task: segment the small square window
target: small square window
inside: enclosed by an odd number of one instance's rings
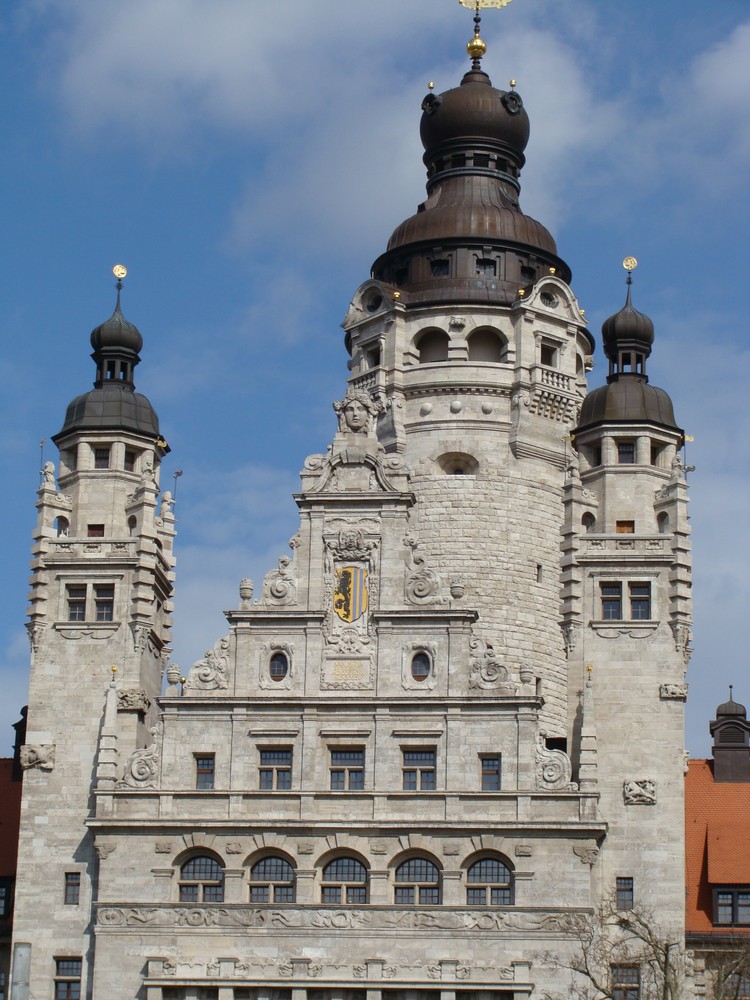
[[[616,877],[616,905],[618,910],[632,910],[634,903],[634,879],[631,877]]]
[[[435,776],[436,758],[436,753],[434,749],[424,749],[420,750],[404,750],[402,770],[403,782],[403,789],[409,791],[419,790],[424,791],[434,790],[436,786]]]
[[[68,612],[67,617],[68,621],[86,621],[86,586],[70,584],[66,588],[67,610]]]
[[[497,791],[500,789],[501,769],[500,755],[487,756],[481,755],[481,767],[482,791]]]
[[[331,751],[330,782],[330,790],[343,791],[358,791],[364,789],[364,766],[365,754],[363,749],[336,749]]]
[[[292,749],[288,748],[279,749],[261,749],[260,754],[259,787],[263,790],[291,790]]]
[[[99,584],[94,586],[95,620],[98,622],[110,622],[114,620],[114,584]]]
[[[66,872],[64,878],[64,905],[78,905],[80,900],[80,896],[81,876],[79,872]]]
[[[110,447],[98,447],[94,449],[94,469],[109,469],[110,465]]]
[[[89,524],[87,527],[87,537],[92,538],[103,538],[105,533],[105,528],[104,524]]]
[[[204,754],[202,755],[195,755],[195,788],[201,790],[209,790],[214,788],[215,770],[215,755],[211,754]]]
[[[557,352],[554,346],[546,343],[542,343],[540,349],[540,361],[543,366],[550,367],[557,367]]]
[[[618,464],[635,464],[635,442],[624,440],[617,442]]]
[[[617,534],[635,534],[635,522],[631,520],[617,520],[615,528]]]

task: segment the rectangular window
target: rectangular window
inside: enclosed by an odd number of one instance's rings
[[[556,361],[557,353],[555,347],[549,344],[542,343],[540,350],[540,360],[541,364],[547,367],[556,367]]]
[[[215,767],[215,755],[211,754],[195,755],[195,766],[196,772],[195,785],[196,789],[205,790],[209,790],[214,788]]]
[[[744,886],[729,889],[723,888],[714,891],[714,925],[738,925],[745,926],[750,925],[750,887]]]
[[[98,622],[111,622],[114,618],[114,584],[96,584],[94,588],[95,620]]]
[[[355,791],[364,789],[364,764],[365,754],[364,749],[340,749],[331,751],[330,784],[331,790],[344,791],[344,790]]]
[[[423,749],[419,750],[403,750],[403,789],[411,791],[422,790],[434,790],[436,786],[435,777],[436,753],[434,749]]]
[[[291,788],[292,748],[268,749],[260,751],[259,787],[263,790],[287,790]]]
[[[622,619],[622,583],[601,583],[601,593],[602,615],[602,620],[618,620]]]
[[[496,261],[488,258],[478,258],[476,261],[476,275],[487,278],[495,277],[497,268]]]
[[[448,259],[433,259],[431,262],[431,272],[432,276],[445,276],[449,275],[449,263]]]
[[[483,791],[498,791],[500,788],[500,776],[501,778],[500,755],[490,756],[481,755],[481,787]]]
[[[629,583],[630,609],[632,620],[649,620],[651,617],[651,588],[649,583]]]
[[[615,530],[617,534],[635,534],[635,522],[631,520],[618,520],[616,523]]]
[[[92,538],[103,538],[105,533],[105,528],[104,524],[89,524],[87,527],[87,537]]]
[[[635,441],[617,441],[618,463],[621,464],[635,464]]]
[[[135,451],[127,449],[124,456],[124,470],[131,472],[135,471],[136,455]]]
[[[110,447],[98,447],[94,449],[94,469],[108,469],[110,462]]]
[[[79,872],[66,872],[64,878],[64,905],[78,905],[80,900],[80,896],[81,876]]]
[[[86,621],[86,586],[69,584],[66,588],[66,592],[68,617],[68,621]]]
[[[750,1000],[750,974],[733,973],[726,979],[726,995],[734,1000]]]
[[[80,1000],[81,992],[82,958],[56,958],[55,990],[54,995],[56,1000]]]
[[[12,893],[14,880],[11,878],[2,878],[0,881],[0,919],[10,916],[12,905]]]
[[[616,877],[616,905],[618,910],[632,910],[634,903],[634,879],[631,877]]]
[[[624,965],[613,965],[611,969],[612,979],[612,1000],[639,1000],[641,995],[640,986],[640,970],[638,966]]]

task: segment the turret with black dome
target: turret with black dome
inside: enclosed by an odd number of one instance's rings
[[[633,274],[628,270],[626,305],[602,324],[602,338],[604,351],[609,361],[607,384],[591,391],[583,401],[578,428],[580,430],[601,423],[646,421],[677,430],[672,402],[666,390],[650,385],[646,370],[646,361],[651,352],[654,338],[654,325],[650,318],[633,307],[631,292]]]
[[[126,319],[121,311],[120,296],[122,284],[118,279],[116,305],[112,316],[92,331],[90,339],[93,350],[92,357],[96,364],[96,377],[93,389],[73,399],[68,406],[63,427],[52,439],[56,442],[73,432],[110,431],[126,431],[141,435],[152,441],[159,437],[159,424],[157,415],[146,395],[134,391],[133,370],[139,362],[143,339],[137,327]]]

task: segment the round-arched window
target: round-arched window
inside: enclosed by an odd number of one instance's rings
[[[467,903],[471,905],[511,905],[513,901],[513,883],[511,869],[499,858],[487,857],[476,861],[469,869],[467,875]]]
[[[199,903],[204,902],[224,902],[224,872],[223,865],[215,858],[209,855],[197,855],[188,860],[180,869],[179,892],[179,902]]]
[[[450,339],[447,333],[443,331],[435,329],[424,331],[418,342],[419,358],[419,363],[422,364],[447,361]]]
[[[282,681],[288,675],[289,665],[288,657],[282,652],[276,652],[271,657],[269,665],[269,673],[272,680],[278,682]]]
[[[437,866],[427,858],[417,857],[410,859],[402,864],[396,869],[395,878],[395,904],[410,905],[416,904],[425,905],[435,905],[441,903],[441,885],[440,872]]]
[[[322,877],[322,902],[329,904],[355,904],[368,903],[368,873],[364,864],[355,857],[339,857],[330,862],[323,870]]]
[[[411,665],[411,673],[414,680],[421,682],[425,681],[430,675],[432,666],[429,655],[423,651],[419,651],[412,656]]]
[[[291,903],[295,901],[295,876],[294,867],[283,857],[271,856],[262,859],[251,868],[250,877],[250,901],[254,903]]]

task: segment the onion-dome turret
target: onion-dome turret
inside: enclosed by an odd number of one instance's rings
[[[609,361],[607,384],[590,392],[583,401],[578,429],[602,422],[633,422],[646,421],[677,430],[672,401],[666,391],[650,384],[646,372],[646,359],[650,356],[654,338],[654,325],[650,318],[633,307],[631,294],[632,273],[628,270],[626,305],[603,323],[602,332],[604,351]],[[626,262],[632,260],[635,268],[635,258],[627,258]]]
[[[90,339],[93,350],[92,357],[96,364],[96,377],[93,389],[77,397],[69,404],[62,430],[52,439],[56,441],[75,431],[129,431],[153,440],[159,438],[158,417],[147,397],[134,391],[133,370],[140,361],[139,352],[144,341],[136,326],[127,320],[121,312],[120,295],[123,283],[118,279],[116,305],[112,316],[92,331]]]
[[[372,277],[399,287],[406,301],[487,299],[509,304],[518,298],[519,289],[530,286],[551,270],[569,283],[570,269],[557,255],[556,245],[546,227],[523,213],[519,205],[520,177],[530,130],[528,114],[512,80],[508,91],[497,89],[479,63],[486,47],[477,32],[467,47],[473,64],[458,86],[436,95],[431,90],[423,100],[420,133],[425,152],[423,159],[427,169],[427,197],[414,214],[394,229],[386,252],[373,264]]]

